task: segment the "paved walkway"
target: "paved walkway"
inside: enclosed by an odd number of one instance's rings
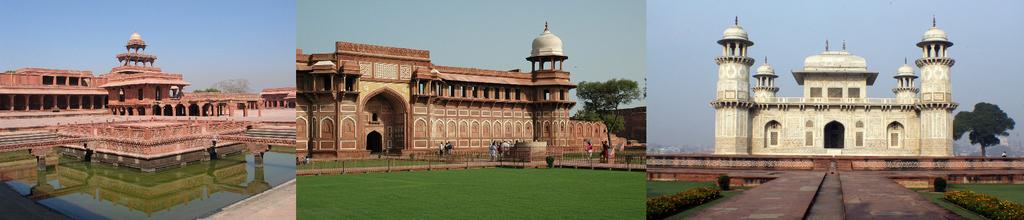
[[[691,217],[693,219],[900,219],[964,219],[959,216],[927,200],[915,192],[904,187],[880,173],[868,172],[845,172],[828,176],[823,172],[800,172],[783,172],[775,179],[703,210]]]
[[[925,199],[917,193],[906,188],[891,180],[879,175],[861,174],[854,172],[848,172],[841,175],[843,198],[847,219],[964,219],[957,215]]]
[[[245,219],[266,219],[281,220],[296,219],[296,190],[295,179],[272,189],[229,206],[222,209],[222,211],[202,219],[232,220]]]
[[[822,183],[807,215],[805,219],[818,220],[843,219],[845,215],[845,211],[843,201],[843,193],[841,189],[840,177],[836,174],[827,174]]]
[[[811,204],[824,176],[824,172],[789,172],[776,179],[761,185],[704,210],[691,217],[693,219],[802,219]]]

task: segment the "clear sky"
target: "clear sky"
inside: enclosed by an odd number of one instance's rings
[[[60,1],[48,0],[16,1],[0,0],[0,71],[26,67],[90,70],[96,75],[103,74],[119,64],[114,55],[125,51],[124,46],[133,32],[139,32],[148,45],[146,52],[159,56],[155,64],[167,72],[183,74],[185,79],[193,84],[186,90],[206,88],[221,80],[243,78],[251,82],[250,89],[255,90],[270,87],[294,86],[294,72],[295,13],[293,1],[258,0],[200,1]]]
[[[430,50],[433,63],[437,65],[470,67],[502,70],[519,69],[530,70],[530,64],[525,59],[530,53],[532,40],[542,32],[545,21],[549,22],[551,31],[562,39],[565,53],[569,58],[565,64],[573,82],[588,81],[602,81],[612,78],[627,78],[643,83],[645,72],[644,1],[626,0],[568,0],[558,1],[536,0],[508,1],[443,0],[439,1],[407,1],[387,0],[365,1],[341,1],[297,0],[297,45],[307,53],[334,51],[334,41],[345,41]],[[629,106],[643,105],[640,101]]]
[[[765,55],[780,77],[775,81],[780,88],[779,96],[801,96],[802,92],[789,71],[801,68],[804,58],[823,51],[826,37],[832,42],[832,49],[839,49],[842,41],[846,40],[848,51],[867,60],[869,69],[880,72],[876,84],[868,89],[868,97],[893,97],[891,90],[896,84],[892,77],[907,56],[911,63],[922,54],[915,45],[931,24],[932,15],[936,15],[938,27],[946,31],[954,45],[947,53],[957,61],[951,72],[954,101],[961,103],[957,110],[972,110],[974,104],[981,101],[997,104],[1018,122],[1018,128],[1024,128],[1024,72],[1020,66],[1024,45],[1017,39],[1024,35],[1024,1],[695,1],[649,0],[647,6],[649,105],[648,138],[650,144],[699,146],[713,147],[714,115],[709,103],[714,97],[718,69],[712,60],[722,52],[716,42],[726,28],[732,25],[734,16],[739,16],[739,21],[755,43],[748,53],[757,60],[751,70],[762,64]]]

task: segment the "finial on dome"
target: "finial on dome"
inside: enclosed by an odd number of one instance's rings
[[[846,43],[844,39],[842,42],[842,50],[845,51],[846,51]]]
[[[905,56],[904,60],[904,64],[907,64],[907,59]]]
[[[734,25],[738,25],[738,16],[735,16],[735,18]]]
[[[829,51],[829,42],[827,38],[825,41],[825,51]]]
[[[932,17],[932,21],[933,25],[932,27],[936,27],[936,21],[934,13]]]
[[[766,55],[764,59],[765,64],[769,63],[768,62],[768,59]]]
[[[544,31],[549,31],[549,26],[547,21],[545,21]]]

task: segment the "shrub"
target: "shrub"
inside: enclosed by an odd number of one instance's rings
[[[657,219],[664,218],[711,201],[712,201],[721,197],[720,191],[707,187],[700,187],[687,190],[673,195],[668,195],[647,199],[647,219]]]
[[[1024,205],[1009,201],[1000,199],[993,196],[971,191],[951,191],[945,193],[944,199],[988,218],[996,220],[1007,219],[1024,219]]]
[[[555,157],[553,156],[546,156],[545,159],[548,168],[552,168],[554,164]]]
[[[730,186],[730,177],[726,175],[722,175],[717,178],[717,183],[720,190],[724,191],[728,191]]]
[[[947,183],[945,179],[941,177],[936,177],[933,184],[934,186],[934,191],[937,192],[946,192],[946,189]]]

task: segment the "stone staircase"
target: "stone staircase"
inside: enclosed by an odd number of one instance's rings
[[[30,143],[57,139],[58,137],[55,133],[49,132],[22,132],[18,133],[0,133],[0,145],[6,145],[17,144]],[[292,133],[294,134],[294,130]]]
[[[244,136],[263,138],[290,139],[296,139],[296,130],[293,128],[252,128],[244,132]]]

